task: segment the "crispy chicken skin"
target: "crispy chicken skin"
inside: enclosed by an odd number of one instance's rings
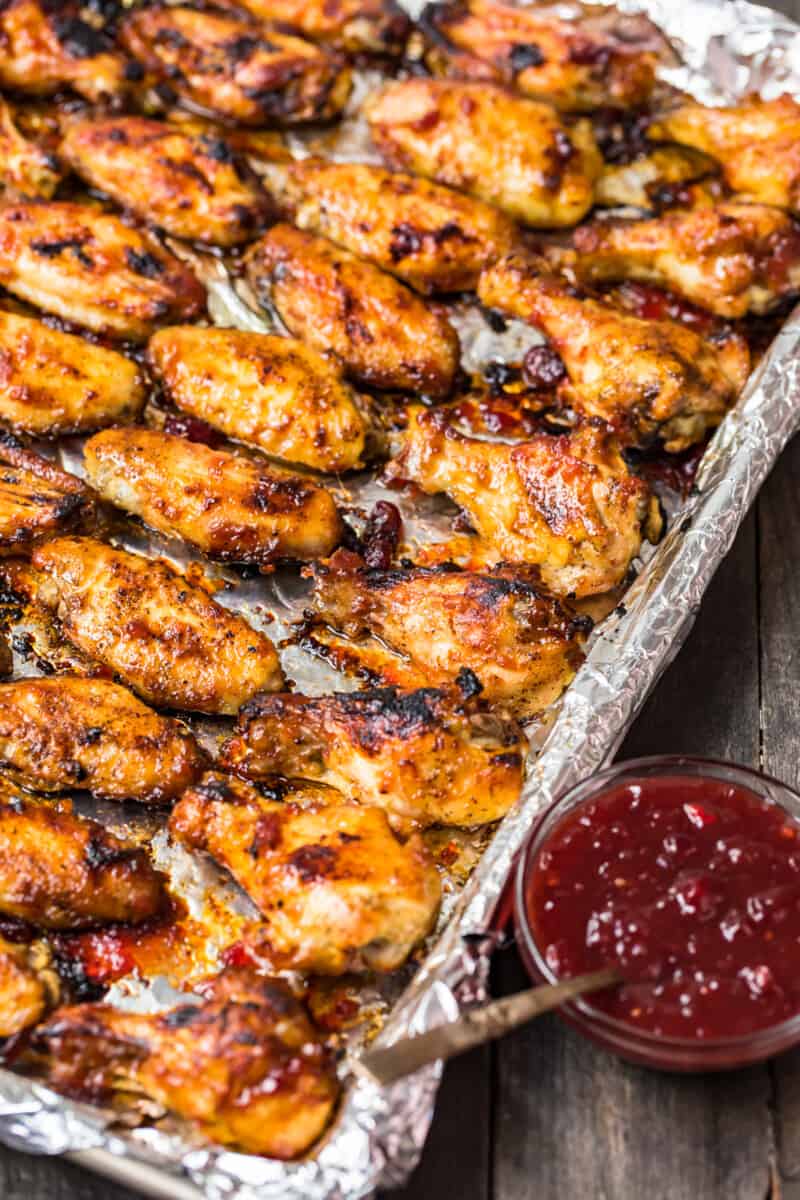
[[[490,702],[506,704],[517,716],[543,709],[565,689],[583,659],[580,646],[586,625],[564,606],[533,584],[525,570],[500,566],[490,573],[463,572],[448,566],[384,571],[366,567],[360,557],[341,549],[326,563],[315,566],[312,604],[317,618],[351,638],[378,636],[417,668],[421,685],[451,686],[466,666],[483,685],[483,696]]]
[[[269,202],[255,175],[222,138],[186,135],[168,124],[135,116],[94,117],[70,124],[59,153],[80,177],[147,222],[162,228],[174,236],[226,247],[251,239],[269,215]]]
[[[660,285],[722,317],[741,318],[749,312],[763,314],[800,288],[800,229],[786,213],[772,207],[731,203],[693,211],[670,212],[656,219],[627,222],[598,222],[578,228],[572,237],[577,256],[574,268],[581,279],[589,283],[626,279],[634,279]]]
[[[615,38],[551,16],[538,15],[533,8],[500,3],[495,0],[456,0],[444,3],[429,3],[419,21],[428,38],[427,63],[435,73],[492,81],[511,86],[526,96],[545,100],[562,110],[587,112],[600,107],[624,108],[640,106],[647,101],[655,83],[655,60],[653,54],[638,50]]]
[[[717,425],[736,399],[749,373],[749,354],[744,339],[735,334],[716,345],[679,321],[642,319],[605,302],[577,297],[565,282],[540,270],[540,264],[529,256],[513,255],[489,268],[482,276],[477,294],[484,305],[528,322],[542,330],[562,357],[569,378],[561,389],[562,399],[582,415],[601,419],[613,426],[624,441],[639,445],[660,436],[668,451],[679,451],[702,439],[707,431]]]
[[[42,0],[8,0],[0,6],[0,87],[40,96],[54,93],[68,86],[89,100],[98,102],[119,96],[126,88],[126,62],[122,55],[110,49],[102,33],[80,18],[77,4],[69,0],[55,4]]]
[[[138,923],[157,914],[165,902],[164,879],[151,864],[144,850],[127,846],[96,821],[76,815],[68,808],[57,808],[40,801],[14,796],[0,800],[0,913],[27,921],[38,927],[54,930],[77,930],[114,922]]]
[[[139,370],[134,362],[112,350],[89,342],[83,338],[57,330],[31,317],[0,311],[0,425],[17,434],[45,438],[88,432],[105,425],[135,419],[144,404],[145,392]]]
[[[60,1091],[105,1102],[117,1095],[144,1096],[194,1124],[210,1140],[247,1153],[287,1159],[300,1155],[321,1135],[331,1116],[339,1092],[331,1054],[323,1047],[307,1015],[286,984],[243,969],[228,969],[206,986],[203,1004],[188,1003],[158,1014],[117,1010],[106,1004],[83,1004],[60,1008],[36,1032],[31,1051],[50,1084]]]
[[[720,162],[725,179],[732,190],[749,200],[785,208],[800,215],[800,103],[788,95],[765,101],[753,95],[738,105],[722,108],[709,107],[696,103],[686,103],[650,123],[647,135],[654,140],[676,142],[704,152]]]
[[[439,823],[469,827],[497,820],[514,804],[521,790],[526,742],[517,724],[501,715],[489,714],[457,688],[405,690],[386,688],[318,697],[289,694],[256,697],[240,710],[236,732],[224,745],[220,761],[235,772],[260,781],[278,775],[316,780],[338,789],[360,803],[377,805],[386,810],[391,825],[401,830]]]
[[[21,447],[8,437],[0,436],[0,556],[10,553],[21,554],[42,538],[59,531],[65,531],[89,514],[93,508],[89,490],[77,477],[61,470],[51,461]]]
[[[84,463],[89,481],[102,498],[136,515],[157,530],[183,538],[215,559],[264,565],[283,559],[306,560],[329,554],[339,542],[344,529],[332,495],[309,480],[278,471],[262,462],[207,447],[166,433],[140,428],[108,430],[94,436],[85,446]]]
[[[414,78],[390,83],[367,99],[364,106],[374,143],[390,167],[407,170],[468,193],[491,204],[525,224],[546,228],[574,226],[592,208],[594,184],[603,166],[589,121],[580,120],[567,129],[550,105],[516,96],[492,84]]]
[[[483,266],[512,250],[518,233],[512,220],[488,204],[410,174],[394,173],[369,164],[330,163],[317,159],[307,159],[290,164],[273,166],[265,183],[283,214],[301,229],[322,235],[393,274],[424,294],[474,289]]]
[[[56,612],[67,639],[93,659],[111,669],[147,701],[153,705],[220,714],[231,714],[260,690],[279,690],[283,682],[276,650],[268,638],[254,629],[240,616],[220,606],[202,589],[193,585],[167,564],[118,550],[92,538],[57,538],[34,550],[33,566],[45,576],[38,587],[38,601]]]
[[[41,944],[31,946],[11,942],[0,936],[0,1038],[9,1038],[38,1023],[58,997],[58,977],[53,970],[42,969],[39,959],[46,961],[46,952]]]
[[[230,872],[260,910],[264,921],[255,938],[264,956],[278,969],[291,968],[329,975],[365,970],[388,971],[399,967],[431,929],[439,908],[442,887],[433,861],[418,833],[402,844],[393,833],[381,808],[337,800],[304,806],[267,799],[251,784],[211,771],[177,803],[169,822],[170,835],[191,848],[205,851]]]
[[[25,678],[0,685],[0,766],[21,786],[41,792],[58,792],[77,788],[84,789],[101,798],[113,800],[135,800],[149,804],[169,804],[202,775],[205,759],[189,729],[177,721],[153,712],[125,688],[108,680],[71,676],[55,676],[44,678]]]
[[[0,189],[4,199],[15,200],[34,197],[49,199],[61,181],[62,173],[59,162],[56,157],[34,141],[24,136],[15,123],[14,114],[5,100],[0,97]]]
[[[149,341],[148,359],[176,407],[210,424],[228,436],[256,448],[273,457],[327,472],[347,471],[362,464],[368,427],[365,405],[344,380],[339,366],[296,339],[230,329],[205,329],[183,325],[162,330]]]
[[[350,93],[351,75],[343,60],[298,37],[266,28],[260,23],[219,9],[155,4],[128,14],[120,28],[120,41],[157,81],[165,84],[178,99],[207,113],[244,125],[287,124],[332,118],[340,113]]]
[[[88,206],[64,202],[7,204],[0,207],[0,284],[16,296],[48,312],[98,332],[138,341],[150,335],[158,322],[196,317],[205,309],[205,292],[193,274],[146,232],[132,227],[116,216]]]
[[[401,52],[411,27],[409,17],[394,0],[232,0],[238,7],[246,10],[259,20],[290,26],[309,39],[329,45],[348,53],[364,52],[395,56]]]
[[[247,277],[261,299],[272,304],[288,330],[320,352],[333,351],[354,380],[374,387],[421,392],[438,399],[449,394],[459,364],[460,350],[458,337],[443,311],[425,302],[398,279],[321,237],[279,223],[247,252]]]

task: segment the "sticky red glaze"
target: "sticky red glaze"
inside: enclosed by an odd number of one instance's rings
[[[544,843],[530,872],[527,901],[534,938],[553,973],[565,978],[616,964],[626,975],[626,984],[592,997],[592,1006],[649,1033],[701,1040],[752,1033],[800,1013],[800,825],[781,808],[763,801],[751,791],[719,780],[676,776],[629,782],[609,789],[566,816]]]
[[[628,281],[619,288],[620,295],[636,316],[646,320],[662,320],[669,319],[681,322],[693,328],[699,333],[709,333],[714,327],[715,321],[712,315],[674,294],[660,289],[655,286],[635,281]]]

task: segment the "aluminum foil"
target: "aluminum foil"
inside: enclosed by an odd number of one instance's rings
[[[428,1030],[483,997],[492,944],[491,917],[535,816],[565,790],[610,760],[654,684],[677,652],[692,625],[704,593],[757,492],[789,438],[800,426],[800,308],[786,323],[734,409],[722,423],[704,457],[692,494],[672,518],[667,536],[646,563],[614,612],[601,624],[584,663],[532,753],[523,797],[497,830],[420,969],[394,1007],[380,1037],[388,1043],[408,1033]],[[147,1194],[175,1200],[223,1200],[357,1198],[404,1181],[418,1161],[433,1114],[440,1069],[434,1065],[384,1090],[352,1074],[336,1122],[322,1143],[303,1161],[287,1164],[214,1149],[161,1126],[122,1130],[105,1111],[68,1101],[39,1084],[0,1070],[0,1141],[33,1153],[61,1154]],[[742,0],[617,0],[622,12],[648,15],[667,36],[679,60],[662,71],[667,81],[709,103],[729,100],[755,89],[770,97],[788,90],[800,96],[800,27],[780,15]],[[234,304],[223,281],[210,287],[211,303]],[[246,327],[259,328],[259,319],[244,301],[238,318]],[[475,354],[478,329],[466,352]]]

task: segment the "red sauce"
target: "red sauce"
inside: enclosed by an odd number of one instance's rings
[[[650,320],[662,320],[669,319],[681,322],[693,328],[700,333],[709,333],[715,325],[713,316],[697,306],[672,293],[664,291],[652,285],[634,281],[626,281],[618,290],[620,298],[639,318]]]
[[[614,964],[625,974],[626,984],[592,996],[592,1006],[644,1031],[672,1037],[703,1039],[748,1034],[800,1013],[800,825],[781,808],[760,799],[754,792],[719,780],[676,776],[623,783],[579,807],[557,826],[539,851],[529,878],[528,909],[536,943],[554,974],[566,978]]]

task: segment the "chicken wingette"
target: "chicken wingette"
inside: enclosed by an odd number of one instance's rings
[[[273,457],[327,472],[345,471],[362,465],[369,426],[366,405],[344,380],[340,366],[296,339],[229,329],[207,329],[185,326],[163,329],[150,340],[147,358],[173,403],[183,411],[202,420],[232,438],[255,447]]]
[[[150,335],[158,323],[195,317],[205,309],[205,291],[190,270],[165,250],[154,237],[125,223],[121,218],[90,206],[64,202],[7,204],[0,206],[0,284],[16,296],[44,310],[97,332],[139,341]]]
[[[393,0],[228,0],[234,5],[249,12],[259,20],[292,27],[304,36],[348,53],[368,53],[395,56],[402,51],[411,26],[407,13]]]
[[[70,124],[60,147],[60,154],[79,176],[143,220],[181,238],[227,247],[246,241],[258,232],[269,216],[269,202],[254,173],[222,137],[192,136],[161,122],[133,116],[93,117]]]
[[[60,469],[51,461],[23,448],[7,436],[0,436],[0,555],[27,553],[36,542],[56,532],[64,532],[92,513],[93,505],[89,490],[80,479]]]
[[[247,275],[258,297],[275,308],[288,331],[321,352],[333,351],[353,380],[378,388],[414,391],[440,399],[450,392],[459,363],[460,349],[458,336],[443,311],[422,299],[395,277],[325,239],[279,223],[249,249],[246,262]]]
[[[436,867],[418,833],[402,844],[393,833],[381,808],[346,802],[343,798],[303,805],[266,799],[253,785],[212,771],[184,795],[170,815],[170,835],[190,848],[205,851],[230,872],[258,908],[264,921],[254,938],[274,970],[289,968],[331,975],[363,970],[388,971],[399,967],[431,929],[439,908],[441,887]]]
[[[50,199],[60,182],[64,173],[59,160],[51,153],[35,141],[26,137],[17,126],[14,113],[6,101],[0,97],[0,190],[4,199],[11,200],[34,198]]]
[[[232,122],[246,125],[285,124],[332,118],[341,112],[351,90],[351,74],[343,59],[307,41],[230,12],[191,5],[154,4],[131,12],[122,22],[119,36],[123,47],[181,102]]]
[[[331,163],[318,159],[305,159],[294,163],[272,165],[264,181],[279,210],[299,228],[325,237],[395,275],[423,294],[474,289],[483,266],[509,252],[516,242],[517,230],[513,220],[489,204],[413,175],[394,172],[369,164]]]
[[[363,804],[376,804],[385,810],[391,824],[400,830],[439,823],[469,827],[493,821],[507,813],[521,791],[526,743],[517,723],[499,714],[488,714],[470,694],[455,688],[407,690],[384,688],[318,697],[289,694],[256,697],[240,710],[236,732],[222,747],[221,762],[231,770],[255,780],[268,780],[275,776],[296,777],[321,781]]]
[[[37,1024],[57,1001],[59,996],[59,985],[57,973],[49,965],[47,951],[42,943],[27,944],[11,942],[0,935],[0,1039],[10,1038]]]
[[[98,798],[160,804],[171,803],[203,773],[205,759],[190,730],[179,722],[152,711],[125,688],[108,680],[71,676],[55,676],[43,678],[25,678],[0,685],[0,767],[21,786],[46,793],[82,788]]]
[[[560,388],[561,399],[578,413],[610,423],[625,442],[642,445],[660,436],[668,451],[679,451],[702,439],[708,430],[718,425],[739,394],[749,374],[749,352],[744,338],[734,332],[714,343],[679,321],[643,319],[604,301],[579,297],[565,281],[552,275],[530,256],[513,255],[489,268],[482,276],[477,294],[484,305],[533,324],[542,331],[562,358],[568,376]]]
[[[414,78],[390,83],[366,100],[364,107],[373,141],[387,163],[393,168],[407,170],[469,194],[496,207],[525,224],[543,228],[560,228],[575,225],[593,205],[594,183],[601,173],[602,161],[589,121],[580,120],[568,127],[548,104],[513,95],[493,84]]]
[[[283,682],[278,657],[271,641],[162,561],[153,561],[88,538],[57,538],[35,549],[31,561],[41,575],[35,599],[57,614],[65,637],[91,658],[114,671],[145,700],[157,706],[231,715],[258,691],[280,689]]]
[[[284,982],[264,977],[251,970],[228,969],[205,986],[203,1003],[189,1002],[163,1012],[145,1013],[118,1010],[107,1004],[82,1004],[58,1009],[37,1030],[29,1052],[51,1086],[78,1097],[107,1102],[120,1095],[129,1100],[137,1094],[189,1121],[210,1140],[247,1153],[287,1159],[300,1155],[320,1136],[331,1117],[339,1093],[332,1055],[323,1047],[305,1011]]]
[[[265,463],[215,449],[169,434],[147,429],[110,429],[91,437],[83,452],[87,479],[103,499],[140,517],[147,525],[161,532],[181,537],[215,559],[264,565],[283,559],[306,560],[328,555],[340,541],[344,528],[331,494],[310,480],[273,469]]]
[[[649,211],[673,206],[692,207],[692,198],[697,191],[690,186],[702,180],[710,187],[722,186],[717,176],[718,166],[710,157],[689,147],[667,144],[651,148],[638,154],[631,160],[624,153],[621,162],[607,161],[595,186],[595,203],[602,207],[634,207]]]
[[[89,432],[103,426],[133,420],[144,405],[145,391],[139,368],[134,362],[115,351],[53,328],[32,317],[0,310],[0,425],[17,434],[46,438]]]

